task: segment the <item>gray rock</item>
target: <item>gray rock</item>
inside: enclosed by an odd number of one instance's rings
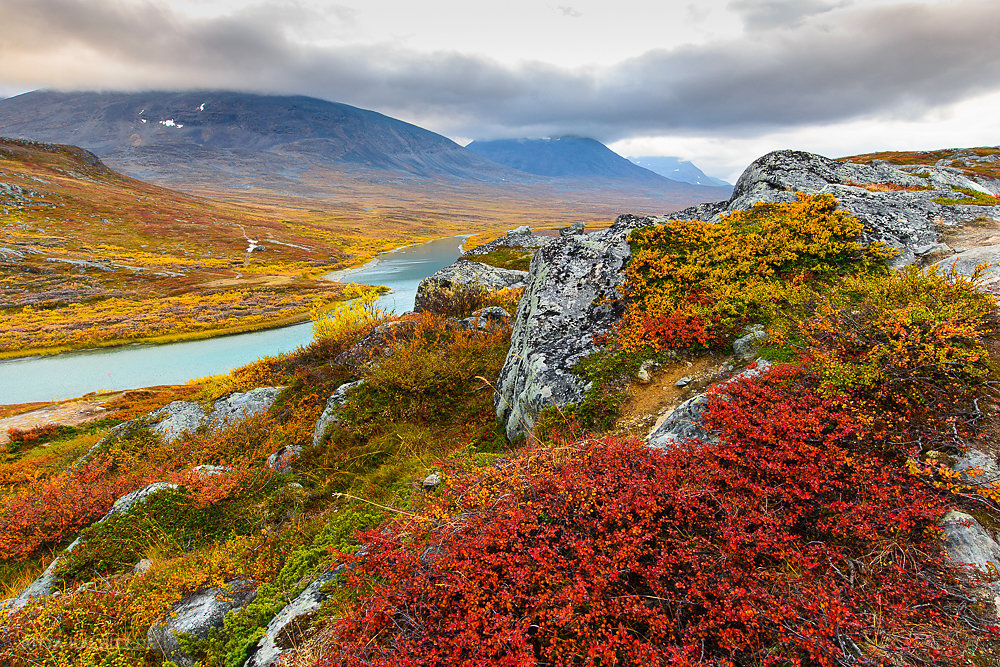
[[[318,446],[322,442],[325,435],[330,426],[337,422],[339,409],[347,402],[349,392],[354,388],[364,384],[364,379],[352,382],[343,384],[337,388],[327,401],[325,408],[314,428],[313,439],[313,446]]]
[[[441,482],[441,478],[440,474],[436,472],[432,472],[425,477],[422,482],[422,486],[424,489],[431,490],[439,486]]]
[[[716,220],[725,213],[748,209],[760,202],[794,202],[796,192],[833,195],[844,209],[855,215],[866,224],[865,241],[879,240],[900,252],[893,265],[902,266],[915,262],[917,249],[924,249],[939,242],[934,224],[956,224],[974,219],[980,215],[1000,215],[1000,207],[937,204],[934,199],[942,196],[963,197],[952,188],[961,187],[984,191],[990,190],[955,169],[940,167],[914,167],[909,170],[885,163],[869,165],[839,162],[818,155],[797,151],[784,150],[770,153],[753,162],[741,176],[729,201],[695,207],[667,216],[672,219]],[[931,190],[873,192],[854,184],[921,186],[938,188]],[[926,179],[909,172],[919,170],[930,173]]]
[[[222,430],[239,422],[265,412],[274,404],[278,396],[285,387],[260,387],[244,393],[236,393],[218,400],[214,403],[213,410],[207,421],[208,429],[213,430]]]
[[[508,231],[505,235],[485,244],[479,246],[464,253],[462,257],[471,258],[488,254],[501,248],[535,249],[543,245],[551,239],[546,237],[533,235],[529,227],[524,226],[517,229]]]
[[[57,579],[56,574],[62,555],[56,556],[42,574],[9,603],[12,609],[22,608],[32,600],[47,597],[54,593]],[[174,484],[163,482],[156,482],[119,498],[108,512],[93,525],[101,524],[116,515],[126,513],[135,506],[144,502],[161,491],[179,488]],[[82,542],[78,536],[63,552],[70,552]]]
[[[676,387],[685,387],[692,382],[692,378],[688,376],[684,376],[676,381],[675,384]]]
[[[460,294],[464,291],[476,291],[486,294],[505,289],[511,289],[524,287],[528,272],[499,268],[476,262],[461,260],[440,270],[420,282],[415,299],[414,311],[419,312],[437,312],[446,313],[446,305],[452,302],[453,295]]]
[[[982,287],[994,287],[1000,284],[1000,246],[984,246],[969,249],[944,259],[934,265],[944,272],[951,272],[964,277],[971,277],[979,265],[986,265],[981,273]]]
[[[283,654],[298,645],[299,639],[309,628],[313,617],[328,596],[322,590],[325,584],[334,580],[346,567],[340,566],[335,569],[324,573],[311,583],[270,621],[265,629],[265,634],[251,650],[249,658],[245,664],[246,667],[270,667],[277,665]]]
[[[493,306],[476,311],[468,318],[456,320],[458,325],[470,330],[478,330],[498,328],[509,326],[511,319],[507,311],[498,306]]]
[[[140,576],[148,571],[153,565],[153,561],[147,558],[143,558],[134,565],[133,570],[133,576]]]
[[[232,471],[232,467],[228,466],[213,465],[209,465],[199,465],[192,468],[192,472],[201,479],[222,475],[227,472]]]
[[[181,667],[194,667],[195,663],[194,659],[183,652],[177,640],[177,635],[181,633],[203,639],[207,637],[211,628],[222,628],[225,615],[234,610],[244,607],[255,599],[256,591],[251,581],[239,580],[227,583],[225,587],[203,590],[189,596],[173,607],[167,617],[152,625],[147,632],[147,645],[165,659],[173,661]]]
[[[155,495],[164,491],[171,490],[175,490],[179,488],[176,484],[165,482],[156,482],[118,498],[106,515],[96,523],[102,523],[117,515],[124,514],[131,510],[135,506],[146,502]]]
[[[11,600],[7,601],[7,608],[14,610],[21,609],[32,601],[47,597],[54,593],[57,579],[56,572],[62,557],[57,556],[37,578],[17,596]]]
[[[624,281],[623,267],[630,256],[628,236],[634,228],[652,223],[649,219],[621,215],[612,227],[599,233],[555,239],[538,249],[534,257],[525,293],[519,304],[511,339],[511,347],[500,375],[495,403],[499,419],[505,424],[508,437],[532,431],[538,413],[544,408],[555,405],[561,407],[582,400],[587,384],[571,370],[580,359],[596,350],[592,335],[609,330],[620,318],[624,309],[618,300],[620,296],[618,289]]]
[[[667,415],[666,419],[646,436],[646,445],[659,449],[666,449],[691,440],[698,440],[709,443],[718,442],[717,437],[705,430],[702,425],[702,419],[708,404],[707,394],[699,394],[684,402]],[[771,364],[764,360],[758,360],[756,365],[726,381],[713,385],[712,389],[724,393],[726,384],[745,378],[758,376],[764,373],[770,368]]]
[[[148,429],[161,438],[165,444],[169,444],[179,439],[184,433],[196,431],[204,422],[206,415],[199,403],[180,401],[175,401],[148,414],[147,420],[154,422]]]
[[[956,511],[949,511],[942,520],[941,525],[944,532],[944,548],[949,559],[956,565],[970,568],[981,574],[989,576],[1000,572],[1000,546],[979,522],[970,515]],[[995,582],[984,587],[989,593],[996,605],[1000,610],[1000,582]]]
[[[270,469],[280,473],[287,472],[291,470],[292,463],[301,455],[303,448],[298,445],[290,445],[281,448],[270,455],[266,462],[266,466]]]
[[[585,223],[581,222],[577,222],[569,226],[565,227],[559,229],[560,236],[564,236],[579,235],[585,233]]]
[[[996,458],[976,449],[970,449],[959,454],[953,466],[954,471],[961,473],[962,480],[968,483],[983,487],[990,487],[1000,481],[1000,467],[997,463]]]
[[[737,339],[733,343],[733,355],[736,360],[741,361],[748,361],[755,358],[761,347],[761,343],[768,338],[763,326],[759,325],[753,325],[747,334]]]

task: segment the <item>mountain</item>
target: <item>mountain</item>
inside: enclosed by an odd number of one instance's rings
[[[197,178],[227,178],[248,186],[294,181],[307,172],[335,167],[350,173],[384,172],[414,177],[498,181],[509,176],[504,169],[467,150],[443,136],[376,112],[304,96],[275,96],[219,91],[183,92],[69,92],[35,91],[0,101],[0,135],[75,145],[93,151],[110,165],[133,176],[174,183]]]
[[[647,156],[643,157],[628,157],[630,161],[660,175],[673,180],[692,184],[732,188],[732,184],[720,179],[712,177],[707,175],[691,162],[676,157],[664,156]]]
[[[556,178],[612,179],[632,182],[648,186],[668,186],[671,181],[622,157],[594,139],[571,136],[564,136],[550,139],[514,139],[487,141],[474,141],[466,146],[468,150],[495,162],[526,173]]]

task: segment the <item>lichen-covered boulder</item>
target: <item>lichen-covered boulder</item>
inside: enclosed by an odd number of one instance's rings
[[[948,557],[955,565],[967,567],[983,575],[992,575],[1000,571],[1000,547],[991,534],[972,516],[958,511],[950,511],[943,518],[940,525],[944,533],[943,546]],[[1000,613],[1000,582],[995,582],[983,587]]]
[[[201,426],[207,415],[198,403],[182,401],[175,401],[150,413],[147,418],[153,424],[149,427],[151,431],[160,437],[164,443],[169,444],[177,440],[186,432],[194,432]]]
[[[833,160],[819,155],[799,151],[783,150],[770,153],[753,162],[740,177],[729,201],[700,205],[672,214],[662,219],[696,219],[713,221],[730,212],[749,209],[759,202],[794,202],[797,193],[833,195],[842,207],[866,224],[865,241],[881,241],[898,252],[894,265],[903,266],[914,262],[922,250],[935,247],[938,237],[934,227],[970,221],[981,215],[1000,216],[1000,207],[941,204],[934,199],[949,197],[961,200],[964,196],[957,188],[995,194],[999,184],[971,177],[954,168],[933,166],[899,166],[886,163],[858,164]]]
[[[247,392],[235,393],[215,401],[212,413],[208,416],[207,425],[210,430],[221,430],[244,420],[266,412],[275,402],[283,387],[260,387]]]
[[[523,226],[509,231],[504,235],[470,250],[464,253],[462,257],[469,258],[489,254],[501,248],[536,249],[551,239],[547,237],[534,235],[528,226]]]
[[[252,602],[256,594],[256,590],[252,582],[245,580],[228,582],[224,587],[206,589],[189,596],[171,608],[168,615],[150,627],[146,636],[148,646],[166,659],[172,661],[181,667],[192,667],[196,664],[194,659],[183,651],[177,638],[178,633],[202,639],[206,638],[212,628],[221,628],[226,614],[232,611],[243,607]]]
[[[528,274],[524,271],[498,268],[477,262],[460,260],[422,280],[418,287],[414,308],[415,312],[426,312],[449,314],[454,310],[454,304],[468,294],[483,295],[506,289],[514,289],[524,287]]]
[[[299,645],[303,636],[310,629],[312,619],[328,595],[322,591],[324,586],[335,579],[343,570],[343,565],[322,574],[313,581],[295,598],[278,613],[267,625],[264,634],[255,646],[251,648],[249,659],[245,662],[246,667],[271,667],[279,662],[283,654]]]
[[[313,446],[318,446],[322,441],[329,427],[337,421],[340,408],[347,402],[348,394],[355,388],[364,384],[364,380],[359,380],[353,382],[342,384],[331,394],[321,415],[314,428],[313,439]]]
[[[618,303],[619,289],[624,280],[623,268],[630,255],[628,237],[633,228],[652,223],[649,219],[621,215],[609,229],[589,235],[572,235],[553,240],[540,248],[533,258],[524,296],[520,300],[512,333],[510,350],[499,378],[495,403],[498,416],[505,425],[508,437],[512,438],[532,430],[539,412],[550,405],[562,407],[582,400],[587,384],[571,370],[580,359],[596,350],[592,335],[610,329],[622,316],[624,308]]]

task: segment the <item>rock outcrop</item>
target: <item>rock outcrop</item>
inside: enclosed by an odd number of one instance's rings
[[[249,658],[245,664],[246,667],[271,667],[278,664],[283,654],[298,645],[303,634],[309,629],[313,617],[328,596],[323,591],[324,586],[335,579],[343,570],[345,566],[340,566],[332,570],[325,572],[312,582],[295,598],[278,613],[266,626],[264,634],[255,646],[251,649]]]
[[[511,348],[500,375],[495,403],[498,417],[505,423],[508,437],[531,431],[539,411],[553,405],[564,406],[581,400],[587,388],[586,383],[571,371],[580,359],[596,350],[593,335],[608,329],[621,318],[623,310],[616,302],[624,279],[623,269],[630,255],[628,236],[634,228],[652,223],[648,219],[627,215],[619,217],[608,230],[588,235],[572,235],[552,240],[537,251],[532,261],[525,293],[519,304],[512,333]]]
[[[549,406],[563,407],[583,399],[587,386],[572,370],[579,359],[595,350],[592,335],[606,331],[617,322],[622,312],[613,302],[623,281],[622,270],[630,256],[628,236],[635,227],[683,219],[716,221],[725,213],[752,208],[757,203],[796,201],[796,192],[831,195],[866,224],[864,241],[881,241],[899,252],[893,263],[901,267],[947,247],[939,244],[935,225],[959,224],[983,215],[1000,218],[1000,206],[947,205],[933,201],[940,197],[964,198],[958,188],[996,194],[1000,191],[1000,182],[970,177],[951,167],[844,163],[813,154],[794,151],[774,151],[751,164],[738,181],[729,201],[703,204],[658,218],[621,217],[609,230],[584,236],[568,236],[550,241],[537,252],[531,264],[526,290],[514,323],[511,349],[500,377],[495,401],[498,415],[505,423],[509,438],[531,430],[540,411]],[[746,357],[753,354],[759,335],[742,340],[738,351]],[[993,253],[982,252],[960,263],[960,272]],[[1000,283],[1000,270],[995,271],[996,280]]]
[[[687,219],[716,220],[725,213],[752,208],[758,202],[794,202],[796,192],[833,195],[842,207],[862,220],[867,226],[866,241],[880,240],[898,251],[897,266],[913,263],[920,253],[934,247],[938,239],[935,225],[948,225],[972,220],[980,215],[1000,216],[1000,206],[992,207],[940,204],[933,200],[943,197],[965,197],[956,187],[992,194],[1000,194],[1000,184],[972,179],[955,168],[930,166],[897,166],[886,163],[866,164],[845,163],[814,154],[797,151],[784,150],[770,153],[753,162],[740,177],[730,200],[686,209],[659,219]],[[886,191],[871,191],[865,186],[882,187]],[[896,188],[924,188],[928,189],[904,190]]]
[[[107,444],[116,440],[126,439],[141,429],[147,429],[162,439],[165,444],[172,444],[185,433],[195,431],[204,426],[209,431],[222,430],[240,421],[266,412],[275,402],[283,387],[260,387],[247,392],[238,392],[214,401],[212,412],[206,413],[199,403],[184,401],[175,401],[145,415],[116,426],[76,462],[78,464],[89,460]]]
[[[949,511],[942,520],[941,525],[944,532],[944,545],[948,558],[957,565],[968,567],[982,575],[990,576],[1000,572],[1000,546],[983,526],[973,516],[957,511]],[[994,582],[983,587],[986,593],[1000,612],[1000,582]]]
[[[166,659],[172,661],[181,667],[193,667],[197,662],[184,652],[176,638],[179,633],[202,639],[206,638],[212,628],[222,628],[226,613],[244,607],[255,599],[256,591],[252,581],[238,580],[227,583],[224,587],[207,589],[189,596],[174,606],[166,617],[150,627],[146,637],[148,646]]]
[[[528,276],[527,272],[500,268],[472,261],[459,261],[422,280],[418,287],[414,308],[416,312],[434,312],[448,314],[447,306],[467,292],[481,294],[523,287]]]
[[[536,249],[544,245],[549,239],[545,237],[534,235],[527,225],[508,231],[505,235],[465,252],[463,257],[472,258],[488,254],[502,248],[531,249]]]

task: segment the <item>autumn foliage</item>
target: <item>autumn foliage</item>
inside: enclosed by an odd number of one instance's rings
[[[865,248],[860,242],[863,224],[837,207],[836,200],[828,196],[800,196],[795,203],[759,204],[749,210],[730,213],[716,224],[693,220],[679,220],[635,230],[631,235],[632,259],[626,269],[627,281],[624,295],[629,305],[618,334],[618,343],[626,349],[717,346],[744,325],[772,319],[802,283],[826,283],[840,275],[876,270],[891,253],[877,243]]]
[[[335,623],[321,665],[634,665],[638,664],[793,665],[964,663],[969,649],[991,651],[989,639],[972,636],[984,625],[971,614],[961,586],[939,557],[933,525],[947,503],[943,496],[909,476],[905,454],[864,437],[853,415],[817,391],[816,377],[797,367],[784,367],[764,378],[743,380],[712,397],[706,420],[721,441],[662,451],[615,439],[588,441],[565,450],[531,450],[496,468],[453,478],[445,494],[425,507],[422,518],[406,517],[361,537],[369,552],[355,561],[347,584],[364,592],[357,605]]]

